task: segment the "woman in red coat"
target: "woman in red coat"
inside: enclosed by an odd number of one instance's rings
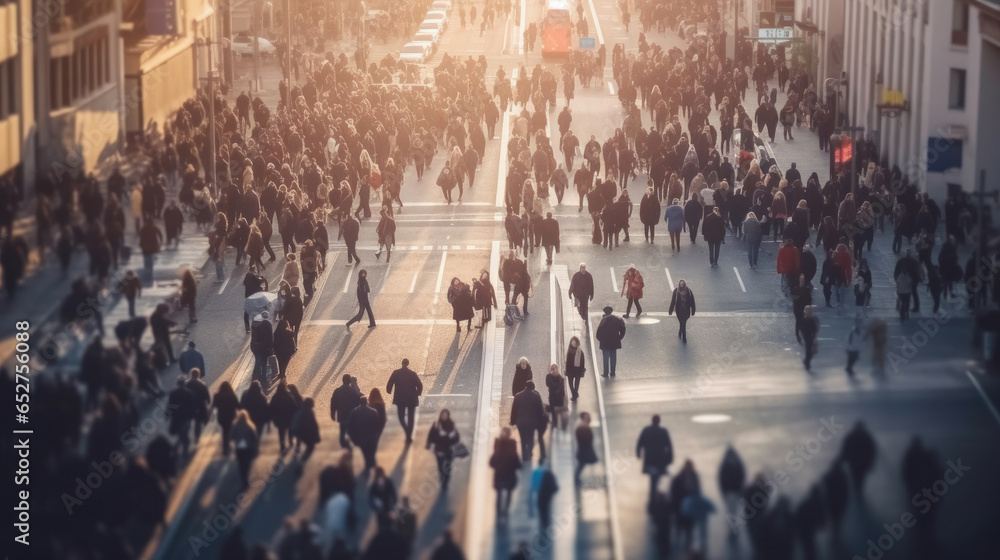
[[[845,243],[838,244],[833,256],[834,261],[840,272],[843,285],[848,286],[852,283],[853,261],[853,256]]]
[[[637,310],[636,319],[641,315],[642,309],[639,301],[643,296],[644,281],[640,273],[635,267],[630,265],[624,276],[621,293],[621,297],[626,297],[628,301],[626,312],[623,318],[629,318],[630,312],[634,303]]]
[[[792,239],[788,238],[784,240],[784,244],[779,250],[777,256],[776,268],[777,272],[782,277],[782,291],[787,294],[791,288],[795,287],[799,272],[800,264],[800,251],[795,245]]]

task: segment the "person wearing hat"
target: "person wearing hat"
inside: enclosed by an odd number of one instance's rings
[[[603,370],[602,377],[615,377],[617,357],[617,350],[621,348],[621,343],[626,331],[625,321],[620,317],[613,315],[613,309],[610,305],[603,308],[604,314],[595,334],[603,354]]]

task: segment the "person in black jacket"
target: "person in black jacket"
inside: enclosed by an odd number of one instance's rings
[[[645,240],[649,243],[653,243],[655,238],[655,228],[659,221],[661,206],[652,186],[649,186],[640,202],[640,220],[644,227],[644,234]]]
[[[594,283],[592,275],[586,269],[586,263],[581,263],[578,272],[574,274],[568,291],[571,301],[575,298],[579,312],[586,326],[589,327],[588,304],[593,300],[594,294]]]
[[[154,338],[154,345],[160,346],[165,353],[170,363],[176,361],[174,357],[171,339],[169,329],[177,324],[167,317],[171,310],[167,304],[160,303],[150,317],[149,322]]]
[[[268,282],[266,278],[259,274],[255,265],[251,265],[248,270],[243,282],[245,290],[245,298],[248,298],[254,294],[268,290]],[[246,331],[248,334],[251,332],[249,315],[245,310],[244,315],[244,322]]]
[[[614,310],[610,305],[603,308],[604,315],[596,331],[595,336],[598,341],[603,354],[603,370],[602,377],[615,377],[617,358],[617,350],[621,348],[621,343],[626,331],[625,323],[623,319],[612,314]]]
[[[347,429],[350,441],[361,449],[366,471],[375,466],[375,457],[379,436],[379,420],[378,413],[368,405],[366,397],[361,396],[357,407],[350,413],[347,423]]]
[[[545,250],[546,254],[546,264],[553,264],[553,248],[557,254],[560,250],[560,235],[559,224],[557,220],[553,218],[552,212],[548,212],[546,218],[542,219],[538,229],[541,231],[541,243]]]
[[[152,220],[147,220],[143,225],[139,233],[139,239],[144,261],[144,270],[148,281],[152,281],[155,257],[160,251],[163,240],[162,232],[158,228]]]
[[[455,427],[454,421],[450,417],[450,410],[442,409],[437,420],[428,432],[426,447],[434,452],[437,461],[442,488],[446,489],[449,483],[452,469],[453,451],[454,445],[459,442],[460,437]]]
[[[342,236],[346,244],[348,257],[347,264],[351,265],[353,261],[354,266],[360,264],[360,259],[357,254],[356,245],[359,237],[360,223],[353,217],[348,214],[342,223],[340,231],[340,236]]]
[[[169,432],[177,437],[180,455],[184,457],[188,456],[190,444],[190,425],[196,414],[196,408],[195,397],[187,387],[185,377],[177,378],[177,387],[169,393],[167,406],[170,417]]]
[[[696,309],[695,299],[692,291],[688,288],[684,279],[681,279],[673,292],[669,309],[668,314],[673,315],[675,312],[679,322],[679,328],[678,337],[686,344],[686,322],[690,317],[695,315]]]
[[[662,475],[667,474],[667,470],[673,459],[673,452],[671,440],[668,431],[660,425],[660,415],[654,415],[650,426],[643,428],[638,439],[636,447],[636,458],[643,458],[643,472],[650,477],[649,505],[651,509],[656,492],[659,479]]]
[[[200,438],[202,427],[207,423],[209,416],[209,407],[211,400],[209,389],[202,379],[203,375],[202,370],[196,367],[191,369],[187,380],[185,386],[192,395],[194,432],[194,439],[196,444]]]
[[[688,226],[691,242],[691,244],[695,244],[699,225],[704,215],[704,209],[701,203],[699,202],[697,193],[692,192],[690,200],[684,205],[685,220]]]
[[[369,298],[370,288],[367,279],[367,273],[365,269],[359,270],[357,289],[356,291],[359,309],[357,314],[348,321],[346,326],[349,331],[351,325],[356,322],[360,322],[366,312],[367,312],[370,324],[368,328],[374,328],[376,325]]]
[[[726,229],[724,220],[721,215],[718,206],[714,206],[711,213],[704,218],[703,235],[709,247],[710,264],[714,268],[718,267],[718,261],[721,245],[724,241]]]
[[[532,457],[535,440],[535,433],[544,430],[547,420],[542,399],[535,387],[533,381],[528,381],[524,389],[514,397],[510,415],[510,425],[517,427],[521,444],[521,456],[522,460],[530,463]],[[544,438],[539,438],[540,452],[540,461],[544,461],[545,455]]]
[[[288,365],[292,356],[297,350],[296,332],[293,328],[287,316],[277,323],[273,336],[274,353],[277,359],[279,368],[278,375],[282,380],[285,379]]]
[[[405,358],[402,361],[402,367],[392,372],[387,383],[386,394],[393,394],[393,388],[397,388],[393,398],[393,404],[397,406],[397,412],[400,423],[406,433],[406,444],[412,443],[412,434],[414,427],[414,418],[415,410],[419,403],[419,397],[422,392],[423,387],[418,375],[408,368],[409,360]]]
[[[347,425],[352,411],[357,407],[361,400],[362,395],[357,386],[353,384],[353,379],[351,375],[345,374],[342,379],[342,386],[334,390],[331,399],[330,412],[332,420],[339,423],[340,431],[340,444],[343,449],[351,449],[351,445],[348,439],[348,430]]]
[[[253,379],[262,379],[266,377],[267,360],[273,353],[273,331],[271,326],[269,312],[263,311],[258,319],[254,320],[251,326],[251,337],[250,348],[255,357],[255,361],[253,375]]]

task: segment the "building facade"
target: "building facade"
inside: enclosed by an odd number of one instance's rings
[[[826,101],[829,93],[836,92],[836,87],[829,92],[827,86],[833,86],[832,81],[839,81],[844,67],[844,18],[845,4],[843,0],[799,0],[795,7],[795,19],[796,35],[812,52],[815,65],[815,82],[817,86],[817,93],[822,101]]]
[[[977,123],[975,138],[975,184],[978,188],[984,174],[987,189],[996,189],[1000,181],[1000,158],[996,157],[997,149],[1000,144],[1000,103],[990,102],[1000,90],[1000,0],[968,0],[970,27],[974,25],[975,29],[969,35],[969,48],[979,59],[979,70],[978,74],[979,88],[976,106],[970,107],[971,115]]]
[[[32,0],[0,0],[0,27],[5,37],[12,40],[0,41],[0,180],[13,179],[25,192],[33,185],[36,166],[35,137],[36,131],[35,122],[33,64],[34,54],[32,28]]]
[[[122,66],[120,33],[121,3],[115,0],[43,0],[35,2],[36,48],[34,75],[37,108],[39,173],[51,173],[57,178],[79,172],[88,173],[94,170],[102,159],[120,149],[124,140],[121,107],[122,93],[121,78]]]

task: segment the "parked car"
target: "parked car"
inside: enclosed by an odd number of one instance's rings
[[[403,46],[400,51],[400,59],[407,63],[413,63],[420,64],[425,62],[430,56],[430,47],[428,43],[415,43],[411,42]]]
[[[442,31],[446,30],[448,26],[448,15],[444,11],[430,10],[425,16],[424,21],[442,21]]]
[[[431,53],[432,55],[437,49],[440,37],[430,32],[417,32],[411,40],[411,43],[422,44],[429,44]]]
[[[428,21],[424,20],[420,25],[416,33],[429,33],[434,35],[439,42],[444,30],[442,21]]]
[[[436,11],[442,11],[446,13],[450,14],[452,7],[452,2],[449,0],[437,0],[432,3],[429,9]]]
[[[243,56],[253,56],[253,37],[241,35],[236,35],[232,41],[232,48],[234,53]],[[257,37],[258,53],[263,56],[270,56],[275,54],[277,50],[273,43],[266,39],[261,37]]]

